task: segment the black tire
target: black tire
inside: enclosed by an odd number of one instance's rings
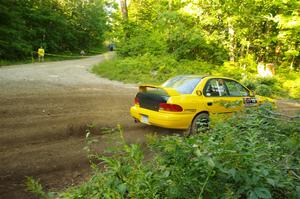
[[[209,117],[208,113],[200,113],[194,118],[189,129],[189,135],[198,134],[198,133],[202,133],[206,132],[209,128]]]

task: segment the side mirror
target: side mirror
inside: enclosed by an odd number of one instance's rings
[[[198,96],[202,96],[202,91],[198,90],[197,89],[196,93]]]
[[[252,90],[250,92],[250,97],[255,97],[255,92],[256,91]]]

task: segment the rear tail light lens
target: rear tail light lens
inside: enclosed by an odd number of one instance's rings
[[[159,110],[174,112],[182,112],[183,110],[183,108],[181,106],[174,104],[160,103],[159,108]]]
[[[135,96],[134,103],[135,105],[139,105],[140,103],[139,104],[139,99],[136,97]]]

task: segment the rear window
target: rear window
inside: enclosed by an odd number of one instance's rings
[[[155,88],[147,87],[146,92],[148,93],[164,96],[168,96],[168,95],[163,89],[159,88]]]
[[[161,85],[164,87],[169,87],[173,88],[177,91],[182,94],[191,94],[194,90],[196,86],[197,86],[201,79],[201,77],[183,76],[177,76],[168,80],[164,83]]]

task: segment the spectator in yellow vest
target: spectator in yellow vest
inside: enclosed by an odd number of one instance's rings
[[[38,53],[37,51],[38,54],[38,58],[40,63],[42,61],[43,63],[44,59],[45,51],[42,46],[38,49]]]

